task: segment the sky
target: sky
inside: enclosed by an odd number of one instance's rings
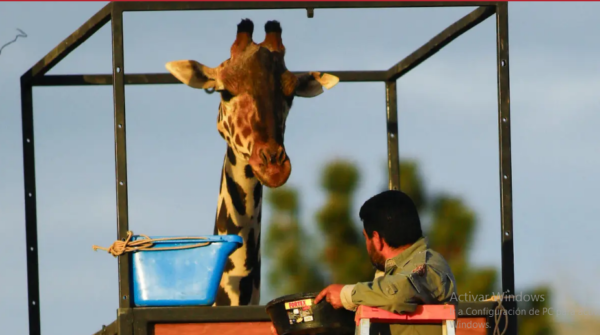
[[[600,272],[600,256],[593,242],[600,230],[597,218],[600,159],[598,148],[600,69],[600,47],[592,37],[600,35],[599,3],[511,3],[509,7],[515,265],[517,292],[542,284],[552,285],[558,308],[573,301],[600,315],[600,293],[594,288]],[[42,334],[92,334],[115,319],[118,304],[117,260],[103,251],[93,252],[92,244],[108,247],[116,237],[112,87],[35,87],[34,107]],[[500,267],[500,236],[495,19],[494,15],[398,80],[399,139],[401,159],[417,159],[429,193],[443,192],[461,197],[477,214],[478,228],[472,250],[474,264]],[[227,59],[237,24],[243,17],[255,21],[255,41],[264,39],[263,23],[274,18],[282,23],[287,67],[294,71],[323,70],[386,70],[474,8],[434,9],[317,10],[311,19],[301,10],[124,13],[125,73],[165,73],[165,62],[190,58],[212,67]],[[218,97],[181,85],[126,86],[126,98],[130,228],[135,234],[180,235],[212,234],[225,143],[216,132]],[[99,2],[0,2],[0,45],[12,40],[20,28],[29,35],[4,49],[0,55],[0,235],[4,238],[0,261],[0,323],[8,334],[24,334],[28,331],[21,120],[19,77],[107,3]],[[317,179],[324,164],[335,157],[357,162],[362,176],[355,205],[355,218],[360,204],[387,185],[384,84],[380,83],[342,83],[314,99],[296,99],[287,123],[286,146],[294,168],[288,184],[301,190],[302,220],[311,230],[314,212],[325,200]],[[49,72],[53,74],[110,73],[112,66],[109,23]],[[263,284],[263,304],[274,298]],[[265,208],[263,229],[268,229],[269,209]]]

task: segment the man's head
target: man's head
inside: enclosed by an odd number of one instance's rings
[[[416,242],[423,236],[418,212],[416,207],[412,200],[403,192],[389,190],[381,193],[367,200],[360,209],[359,216],[363,223],[364,228],[363,233],[365,237],[367,249],[374,266],[379,270],[384,271],[385,265],[385,260],[398,251]]]
[[[323,91],[323,87],[330,89],[338,83],[339,79],[332,75],[313,72],[297,76],[287,69],[284,61],[285,49],[282,40],[282,29],[278,21],[270,21],[265,24],[265,40],[257,45],[252,38],[254,27],[253,22],[247,19],[238,23],[236,39],[230,49],[230,58],[213,69],[193,60],[180,60],[167,63],[166,68],[180,81],[191,87],[199,89],[213,89],[221,94],[217,127],[218,131],[234,153],[248,162],[259,181],[267,187],[278,187],[284,184],[290,175],[291,169],[290,159],[285,150],[284,139],[287,117],[295,96],[310,98],[320,95]]]

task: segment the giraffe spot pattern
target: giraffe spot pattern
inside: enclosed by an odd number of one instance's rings
[[[219,233],[220,234],[227,234],[227,221],[229,217],[224,199],[223,199],[221,204],[220,209],[217,215],[215,226],[215,234]]]
[[[225,291],[223,287],[219,286],[216,297],[215,301],[215,305],[218,306],[230,306],[231,304],[231,300]]]
[[[254,288],[259,289],[260,287],[260,283],[261,275],[260,277],[261,269],[261,261],[259,255],[261,243],[261,235],[262,235],[259,231],[257,242],[256,250],[255,255],[257,262],[257,264],[253,270],[257,269],[256,270],[255,275],[254,273],[253,280]]]
[[[258,289],[260,288],[261,278],[260,273],[261,265],[261,261],[259,260],[257,265],[256,267],[257,271],[255,275],[253,276],[253,280],[254,288]]]
[[[236,157],[231,147],[229,145],[227,148],[227,157],[229,161],[232,166],[235,166],[237,162],[236,161]]]
[[[245,267],[247,269],[251,269],[248,275],[240,280],[239,288],[241,293],[240,298],[240,305],[247,305],[250,303],[252,292],[252,287],[255,286],[260,276],[260,262],[258,258],[258,254],[260,246],[255,239],[255,229],[251,228],[248,235],[247,240]],[[260,232],[258,238],[258,243],[260,243]]]
[[[229,235],[239,235],[240,231],[241,231],[242,227],[237,226],[232,220],[230,215],[227,216],[226,225],[226,233]]]
[[[254,177],[254,174],[252,169],[250,165],[249,164],[245,166],[244,170],[246,178],[250,179]]]
[[[241,215],[246,215],[246,209],[245,204],[246,194],[242,188],[225,172],[225,175],[227,190],[231,198],[232,203],[236,211]]]
[[[223,272],[226,273],[234,269],[234,265],[231,259],[229,257],[226,261]]]
[[[221,225],[219,223],[219,214],[225,215],[222,220],[227,216],[225,202],[223,199],[220,207],[220,211],[218,206],[217,208],[217,212],[215,215],[215,223],[213,231],[213,235],[217,235],[224,229],[220,229]],[[221,170],[220,185],[224,184],[223,183],[224,173],[224,169]]]
[[[253,190],[255,208],[257,208],[259,205],[260,198],[262,197],[262,185],[261,183],[257,183],[255,186],[254,191]]]
[[[252,132],[251,128],[247,127],[246,127],[242,130],[242,134],[244,137],[248,137],[251,133]]]

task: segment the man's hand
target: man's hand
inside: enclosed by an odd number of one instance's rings
[[[315,299],[315,304],[319,303],[323,298],[336,309],[344,308],[343,307],[340,296],[342,288],[345,286],[343,285],[337,284],[333,284],[328,286],[319,293]]]

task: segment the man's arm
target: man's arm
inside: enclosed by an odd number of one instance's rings
[[[358,305],[362,305],[381,308],[395,313],[414,312],[418,304],[449,302],[456,292],[456,286],[447,273],[427,265],[416,267],[410,275],[401,273],[375,278],[372,282],[360,283],[353,285],[347,285],[342,288],[340,294],[341,304],[348,310],[355,311]]]
[[[343,305],[348,310],[355,311],[358,305],[362,305],[381,308],[388,311],[397,313],[408,312],[413,312],[417,305],[414,298],[418,293],[408,276],[403,274],[395,274],[375,278],[372,282],[360,283],[353,285],[347,285],[343,287],[340,293],[340,297]]]
[[[355,286],[356,285],[345,285],[342,289],[340,293],[340,296],[341,302],[344,308],[350,311],[356,311],[356,310],[358,306],[352,302],[352,291],[354,290]]]

